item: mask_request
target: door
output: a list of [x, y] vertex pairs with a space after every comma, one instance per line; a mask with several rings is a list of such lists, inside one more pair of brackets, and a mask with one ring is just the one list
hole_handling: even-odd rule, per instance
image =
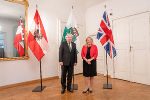
[[130, 43], [131, 47], [130, 46], [131, 54], [131, 73], [132, 77], [131, 77], [133, 82], [143, 83], [144, 84], [148, 84], [148, 70], [149, 72], [148, 67], [149, 67], [148, 64], [148, 52], [149, 42], [148, 44], [149, 36], [149, 13], [142, 13], [144, 14], [135, 15], [137, 16], [132, 16], [130, 19], [130, 25], [131, 39]]
[[121, 79], [139, 83], [148, 84], [148, 55], [149, 41], [148, 43], [149, 37], [149, 13], [141, 13], [143, 14], [139, 14], [132, 16], [116, 20], [113, 23], [113, 31], [115, 40], [115, 44], [117, 49], [117, 56], [115, 59], [115, 77]]
[[117, 55], [114, 60], [115, 74], [115, 78], [123, 79], [126, 80], [130, 80], [131, 73], [129, 72], [131, 71], [130, 67], [131, 69], [130, 60], [131, 62], [130, 57], [130, 53], [129, 49], [130, 45], [130, 37], [129, 24], [128, 19], [121, 19], [113, 21], [113, 31], [115, 44]]

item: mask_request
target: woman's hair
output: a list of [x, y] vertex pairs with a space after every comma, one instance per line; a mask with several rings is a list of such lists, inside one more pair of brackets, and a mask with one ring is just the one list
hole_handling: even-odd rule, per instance
[[85, 46], [87, 46], [87, 40], [90, 39], [91, 39], [93, 45], [93, 38], [89, 36], [86, 38], [86, 41]]

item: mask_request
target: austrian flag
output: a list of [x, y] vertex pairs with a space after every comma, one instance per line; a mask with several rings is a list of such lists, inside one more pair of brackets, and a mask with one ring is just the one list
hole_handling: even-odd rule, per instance
[[44, 27], [42, 23], [42, 21], [38, 12], [38, 10], [36, 10], [35, 15], [34, 17], [32, 26], [29, 32], [28, 38], [27, 42], [28, 40], [28, 45], [30, 49], [38, 60], [41, 60], [43, 56], [47, 53], [48, 47], [48, 41], [46, 35], [46, 33]]
[[19, 23], [17, 30], [14, 41], [14, 45], [17, 50], [19, 55], [22, 56], [26, 55], [25, 54], [25, 52], [24, 47], [25, 49], [24, 45], [25, 41], [24, 43], [25, 30], [24, 26], [22, 22], [21, 17]]

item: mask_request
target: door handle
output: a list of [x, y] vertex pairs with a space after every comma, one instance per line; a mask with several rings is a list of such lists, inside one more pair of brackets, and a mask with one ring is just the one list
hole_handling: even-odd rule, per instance
[[133, 47], [133, 46], [130, 45], [130, 53], [131, 51]]

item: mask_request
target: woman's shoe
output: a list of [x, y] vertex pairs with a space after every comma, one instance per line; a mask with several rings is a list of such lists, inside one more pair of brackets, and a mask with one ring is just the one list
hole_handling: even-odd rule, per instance
[[85, 93], [89, 91], [89, 87], [87, 90], [82, 92], [83, 93]]
[[93, 91], [89, 89], [89, 92], [92, 93]]

